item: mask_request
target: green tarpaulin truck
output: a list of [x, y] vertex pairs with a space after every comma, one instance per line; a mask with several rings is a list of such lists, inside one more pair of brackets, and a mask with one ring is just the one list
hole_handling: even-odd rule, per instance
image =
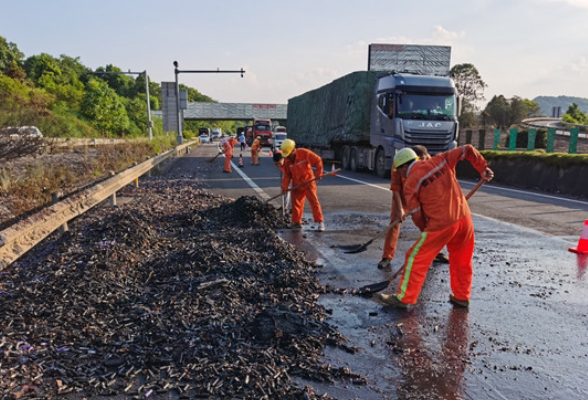
[[[458, 130], [456, 91], [453, 81], [447, 76], [420, 75], [405, 72], [357, 71], [344, 76], [326, 85], [288, 100], [287, 117], [288, 137], [293, 139], [299, 146], [309, 148], [324, 158], [341, 161], [342, 167], [354, 171], [360, 168], [368, 168], [383, 177], [390, 173], [394, 153], [401, 148], [418, 144], [425, 145], [432, 155], [456, 147]], [[419, 46], [424, 48], [437, 46]]]

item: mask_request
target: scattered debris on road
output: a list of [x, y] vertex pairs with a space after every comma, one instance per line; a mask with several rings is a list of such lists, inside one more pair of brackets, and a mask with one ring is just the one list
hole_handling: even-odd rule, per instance
[[141, 188], [125, 188], [118, 195], [133, 199], [120, 207], [94, 209], [69, 224], [71, 229], [60, 237], [52, 236], [0, 274], [0, 390], [3, 399], [44, 398], [73, 393], [86, 396], [121, 395], [143, 398], [169, 392], [181, 397], [287, 399], [331, 399], [315, 393], [311, 387], [298, 388], [290, 377], [322, 382], [345, 381], [355, 384], [367, 384], [366, 379], [345, 368], [321, 364], [324, 346], [337, 346], [348, 352], [345, 338], [326, 322], [325, 308], [317, 303], [319, 295], [327, 290], [313, 276], [314, 266], [303, 258], [303, 254], [277, 236], [274, 229], [287, 227], [288, 223], [275, 208], [251, 196], [232, 200], [208, 193], [193, 179], [151, 179], [141, 181]]

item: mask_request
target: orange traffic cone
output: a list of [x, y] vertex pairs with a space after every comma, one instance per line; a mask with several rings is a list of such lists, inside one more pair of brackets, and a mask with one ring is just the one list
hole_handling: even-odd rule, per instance
[[242, 153], [240, 154], [239, 163], [238, 167], [240, 168], [244, 168]]
[[268, 150], [268, 155], [269, 157], [273, 157], [273, 155], [271, 151], [271, 149]]
[[333, 162], [332, 165], [331, 171], [335, 171], [336, 167], [335, 169], [335, 165]]
[[582, 254], [588, 254], [588, 220], [585, 220], [584, 228], [583, 229], [577, 247], [574, 248], [570, 247], [569, 250], [575, 253]]

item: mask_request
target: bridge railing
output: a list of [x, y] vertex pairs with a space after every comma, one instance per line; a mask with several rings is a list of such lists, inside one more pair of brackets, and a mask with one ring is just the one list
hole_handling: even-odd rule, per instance
[[570, 127], [563, 133], [558, 133], [558, 128], [554, 127], [547, 127], [540, 125], [529, 124], [530, 128], [526, 129], [512, 128], [505, 131], [498, 129], [488, 130], [484, 129], [474, 130], [469, 129], [462, 133], [460, 139], [460, 143], [467, 144], [471, 144], [481, 150], [533, 151], [539, 148], [545, 149], [545, 153], [564, 152], [571, 154], [588, 154], [588, 138], [586, 134], [580, 134], [580, 127], [576, 126]]

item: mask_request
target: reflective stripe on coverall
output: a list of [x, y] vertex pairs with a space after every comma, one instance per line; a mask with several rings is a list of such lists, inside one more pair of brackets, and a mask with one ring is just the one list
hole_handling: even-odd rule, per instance
[[[285, 158], [284, 167], [284, 178], [282, 182], [282, 190], [287, 191], [290, 181], [294, 187], [316, 177], [311, 168], [315, 168], [317, 179], [323, 176], [323, 163], [321, 158], [310, 150], [298, 148], [294, 152], [295, 160], [293, 163], [289, 158]], [[322, 211], [318, 198], [316, 180], [299, 188], [295, 189], [291, 192], [292, 206], [292, 223], [301, 223], [304, 209], [304, 200], [307, 199], [311, 208], [313, 216], [315, 222], [324, 222]]]
[[403, 187], [409, 212], [414, 211], [412, 218], [421, 231], [421, 237], [406, 254], [405, 265], [397, 296], [405, 304], [415, 304], [432, 261], [442, 248], [447, 245], [450, 263], [450, 283], [454, 296], [460, 300], [469, 300], [471, 294], [472, 276], [473, 272], [472, 261], [474, 246], [474, 232], [470, 209], [455, 176], [455, 166], [459, 160], [467, 159], [480, 174], [484, 173], [487, 163], [479, 152], [470, 144], [437, 155], [426, 161], [415, 161], [409, 168], [407, 177]]
[[258, 165], [258, 153], [260, 146], [260, 140], [256, 138], [253, 142], [251, 146], [251, 164], [254, 165]]

